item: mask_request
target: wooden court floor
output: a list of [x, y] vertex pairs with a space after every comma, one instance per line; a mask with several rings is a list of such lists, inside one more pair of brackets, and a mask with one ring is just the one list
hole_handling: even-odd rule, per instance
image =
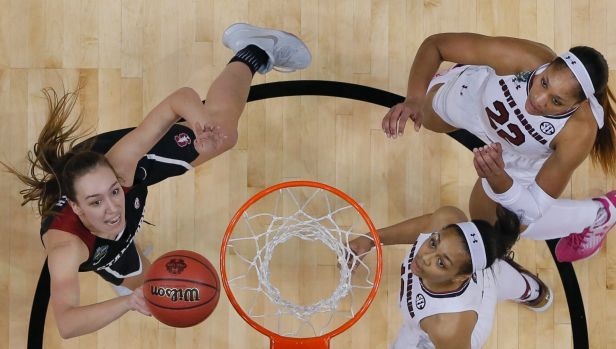
[[[559, 52], [582, 43], [602, 51], [613, 69], [616, 65], [616, 2], [605, 0], [531, 0], [509, 1], [487, 0], [388, 0], [256, 0], [252, 1], [192, 0], [0, 0], [0, 158], [23, 168], [26, 153], [34, 143], [46, 117], [46, 106], [40, 89], [49, 86], [72, 89], [81, 77], [87, 82], [79, 103], [89, 124], [100, 132], [136, 125], [154, 105], [179, 86], [191, 86], [204, 96], [209, 85], [231, 56], [219, 41], [225, 27], [239, 21], [288, 30], [301, 36], [313, 52], [313, 63], [307, 70], [286, 75], [276, 72], [254, 78], [254, 84], [286, 80], [313, 79], [352, 82], [404, 94], [410, 65], [420, 42], [430, 34], [449, 31], [465, 31], [527, 38], [544, 43]], [[156, 225], [143, 228], [139, 243], [153, 247], [153, 258], [173, 249], [194, 249], [217, 264], [221, 238], [230, 217], [243, 202], [259, 190], [285, 180], [310, 179], [336, 186], [362, 203], [378, 228], [444, 205], [455, 205], [467, 211], [468, 196], [476, 177], [471, 160], [471, 153], [449, 138], [422, 130], [392, 142], [380, 130], [380, 121], [387, 109], [369, 104], [328, 97], [307, 96], [272, 99], [249, 104], [241, 120], [237, 147], [184, 176], [158, 184], [150, 193], [145, 218]], [[0, 348], [25, 348], [29, 314], [36, 283], [45, 255], [38, 236], [39, 220], [30, 206], [20, 207], [19, 182], [4, 172], [0, 176], [0, 229], [3, 235], [0, 252]], [[132, 312], [100, 331], [76, 339], [61, 340], [50, 312], [45, 329], [44, 348], [265, 348], [268, 342], [243, 322], [223, 295], [215, 313], [204, 324], [188, 329], [174, 329]], [[550, 311], [537, 315], [514, 304], [500, 304], [487, 349], [572, 348], [569, 313], [558, 273], [544, 242], [520, 241], [516, 247], [516, 257], [555, 288], [556, 300]], [[592, 259], [574, 264], [584, 300], [591, 348], [616, 348], [616, 239], [611, 235], [605, 248]], [[332, 348], [386, 348], [398, 331], [400, 316], [397, 308], [399, 264], [408, 246], [385, 247], [382, 287], [364, 319], [333, 342]], [[576, 171], [563, 197], [587, 198], [616, 187], [616, 178], [607, 177], [587, 162]], [[94, 275], [82, 274], [82, 303], [93, 303], [115, 296], [110, 286]], [[311, 281], [295, 276], [287, 279], [290, 286]], [[316, 267], [307, 263], [304, 271]]]

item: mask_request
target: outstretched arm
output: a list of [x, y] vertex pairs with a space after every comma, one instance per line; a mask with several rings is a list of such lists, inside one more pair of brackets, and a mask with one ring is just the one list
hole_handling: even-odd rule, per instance
[[414, 121], [416, 131], [420, 128], [422, 120], [422, 109], [429, 84], [442, 62], [447, 61], [467, 65], [486, 65], [494, 68], [499, 75], [506, 75], [527, 70], [531, 70], [544, 63], [550, 62], [556, 55], [553, 51], [543, 44], [523, 39], [507, 37], [493, 37], [471, 33], [443, 33], [433, 35], [425, 39], [418, 50], [410, 70], [405, 101], [391, 108], [382, 121], [382, 129], [389, 136], [403, 135], [406, 122], [410, 118]]
[[65, 232], [52, 229], [46, 233], [45, 239], [51, 282], [51, 290], [50, 301], [61, 337], [66, 339], [93, 332], [104, 327], [130, 310], [136, 310], [148, 316], [149, 314], [141, 288], [136, 289], [131, 295], [119, 297], [103, 302], [84, 306], [80, 306], [80, 295], [78, 271], [79, 266], [87, 257], [87, 249], [83, 243]]
[[[457, 208], [450, 206], [444, 206], [431, 213], [409, 219], [385, 228], [378, 229], [377, 232], [382, 245], [413, 244], [421, 233], [428, 232], [432, 232], [440, 229], [447, 225], [464, 221], [467, 219], [464, 213]], [[370, 250], [374, 245], [374, 241], [366, 237], [361, 236], [349, 242], [351, 249], [357, 256], [361, 256]]]

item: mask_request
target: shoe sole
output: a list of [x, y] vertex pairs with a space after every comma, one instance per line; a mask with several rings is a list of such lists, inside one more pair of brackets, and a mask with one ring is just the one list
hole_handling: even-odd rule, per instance
[[550, 287], [546, 285], [547, 289], [548, 287], [548, 292], [549, 298], [547, 303], [543, 306], [539, 308], [529, 307], [531, 306], [526, 306], [526, 307], [534, 312], [541, 313], [539, 312], [543, 312], [550, 308], [554, 300], [554, 295], [552, 290], [551, 287]]
[[[301, 45], [309, 56], [308, 63], [303, 69], [309, 66], [312, 60], [312, 57], [309, 49], [301, 39], [295, 35], [291, 33], [282, 30], [266, 28], [262, 28], [258, 27], [245, 23], [235, 23], [230, 26], [224, 31], [223, 36], [223, 43], [225, 47], [230, 48], [225, 41], [224, 38], [233, 35], [238, 32], [243, 30], [254, 31], [259, 31], [261, 35], [271, 35], [275, 36], [280, 34], [278, 33], [283, 33], [291, 36], [297, 40]], [[281, 72], [293, 72], [297, 69], [282, 68], [275, 66], [274, 65], [273, 69]]]

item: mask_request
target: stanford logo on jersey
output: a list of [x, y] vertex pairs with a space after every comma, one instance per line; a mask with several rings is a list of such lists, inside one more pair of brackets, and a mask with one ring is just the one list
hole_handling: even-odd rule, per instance
[[189, 136], [185, 133], [180, 133], [174, 137], [176, 142], [177, 143], [179, 147], [184, 147], [190, 144], [191, 144], [191, 140]]
[[547, 122], [542, 122], [540, 125], [540, 129], [543, 133], [547, 135], [551, 135], [555, 133], [555, 128], [551, 123]]

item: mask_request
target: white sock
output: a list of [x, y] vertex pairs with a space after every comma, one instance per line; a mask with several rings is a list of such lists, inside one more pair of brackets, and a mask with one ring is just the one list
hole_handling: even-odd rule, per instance
[[540, 286], [536, 280], [525, 274], [520, 273], [521, 276], [527, 281], [530, 288], [530, 292], [526, 299], [522, 299], [520, 298], [521, 301], [531, 301], [535, 300], [539, 297], [540, 293]]
[[[498, 301], [507, 300], [519, 301], [523, 297], [527, 289], [527, 285], [522, 274], [506, 262], [503, 260], [497, 260], [494, 264], [492, 268], [495, 274], [497, 287], [497, 295]], [[486, 272], [490, 272], [488, 269]]]
[[604, 206], [595, 200], [572, 200], [560, 199], [555, 202], [541, 218], [528, 226], [521, 236], [528, 239], [539, 240], [545, 240], [565, 237], [573, 233], [580, 233], [586, 228], [594, 224], [598, 219], [598, 211]]

